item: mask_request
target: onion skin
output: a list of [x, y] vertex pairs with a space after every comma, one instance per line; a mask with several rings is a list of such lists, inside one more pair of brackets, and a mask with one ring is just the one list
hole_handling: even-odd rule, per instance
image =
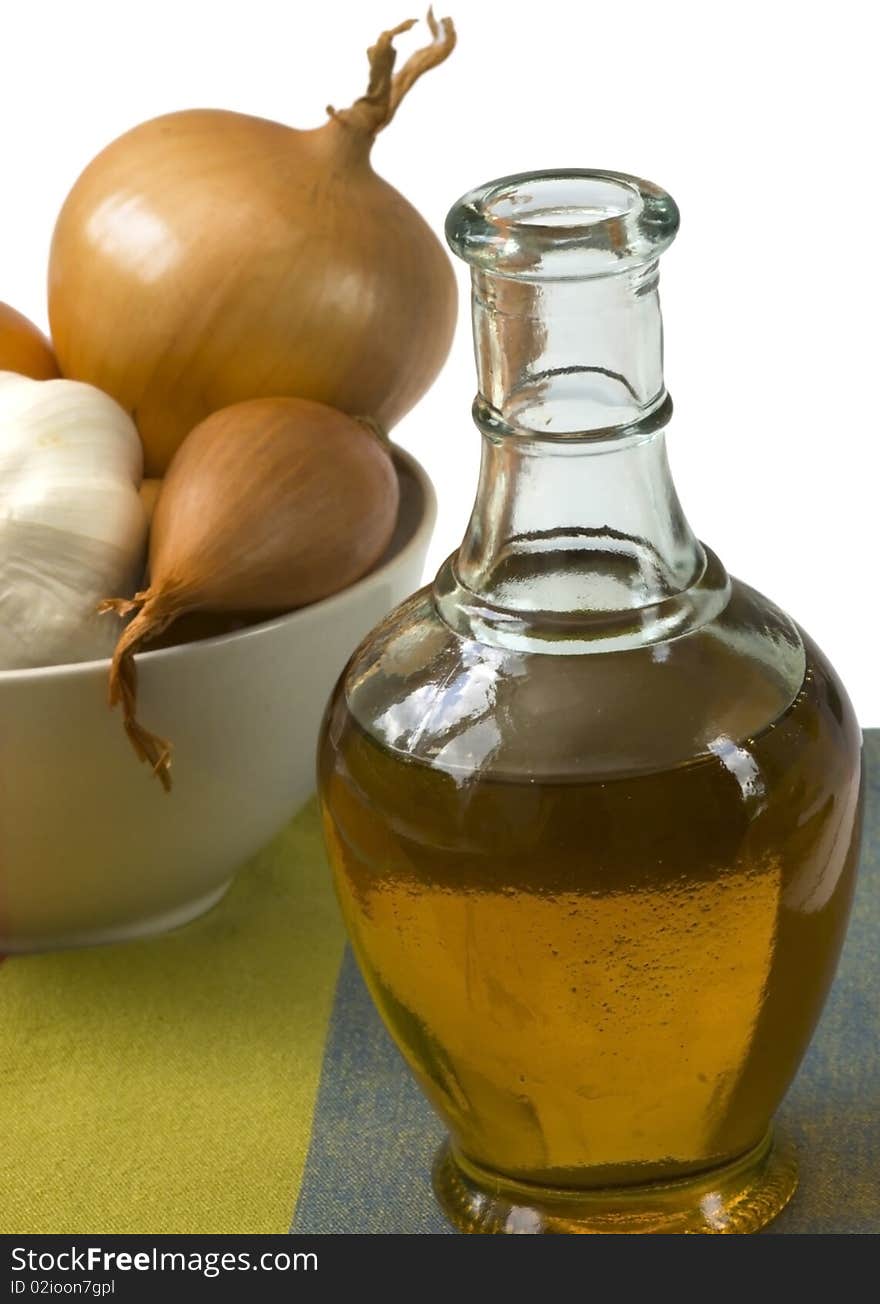
[[49, 341], [30, 320], [6, 304], [0, 302], [0, 371], [11, 371], [38, 380], [59, 378], [61, 374]]
[[151, 523], [155, 506], [162, 484], [161, 478], [145, 478], [141, 483], [139, 493], [149, 523]]
[[54, 343], [64, 375], [89, 381], [112, 394], [135, 419], [145, 447], [145, 475], [162, 476], [185, 435], [211, 412], [250, 398], [290, 395], [310, 398], [391, 429], [429, 387], [447, 357], [456, 319], [456, 287], [450, 262], [439, 241], [410, 203], [374, 172], [369, 159], [373, 142], [418, 74], [446, 58], [456, 39], [449, 19], [440, 27], [430, 18], [435, 40], [393, 77], [393, 37], [410, 23], [383, 35], [370, 52], [371, 78], [369, 94], [315, 130], [301, 131], [271, 121], [223, 111], [193, 109], [145, 122], [112, 143], [86, 168], [65, 202], [55, 229], [50, 260], [49, 307]]
[[122, 703], [126, 732], [141, 759], [147, 759], [167, 790], [170, 786], [170, 746], [137, 722], [134, 653], [186, 612], [281, 612], [313, 602], [352, 584], [376, 564], [391, 540], [398, 512], [399, 482], [388, 447], [370, 427], [326, 406], [305, 399], [277, 398], [247, 401], [215, 413], [193, 430], [180, 447], [163, 481], [153, 513], [149, 557], [150, 586], [132, 600], [110, 599], [101, 606], [122, 616], [137, 612], [120, 636], [110, 669], [110, 704]]
[[166, 475], [153, 512], [150, 551], [151, 595], [165, 605], [166, 596], [175, 610], [239, 611], [292, 609], [318, 600], [352, 584], [373, 566], [389, 543], [396, 521], [399, 491], [397, 476], [388, 448], [364, 425], [326, 406], [305, 399], [279, 398], [247, 401], [215, 413], [190, 432]]

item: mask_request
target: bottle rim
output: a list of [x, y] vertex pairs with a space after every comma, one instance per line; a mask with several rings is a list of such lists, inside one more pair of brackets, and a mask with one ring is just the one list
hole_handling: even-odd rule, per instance
[[518, 280], [581, 279], [612, 275], [655, 262], [675, 238], [680, 222], [678, 207], [668, 193], [652, 183], [626, 173], [596, 169], [554, 169], [504, 176], [465, 193], [450, 210], [446, 222], [446, 238], [454, 253], [479, 271]]

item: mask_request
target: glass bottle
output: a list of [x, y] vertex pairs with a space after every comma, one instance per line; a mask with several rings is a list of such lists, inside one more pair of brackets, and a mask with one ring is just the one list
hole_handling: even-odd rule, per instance
[[484, 448], [476, 504], [462, 545], [431, 584], [399, 607], [355, 652], [329, 704], [319, 751], [319, 786], [329, 855], [352, 944], [382, 1018], [451, 1136], [435, 1163], [434, 1190], [454, 1225], [469, 1232], [751, 1233], [784, 1207], [797, 1183], [792, 1149], [772, 1135], [771, 1119], [802, 1058], [832, 979], [847, 922], [859, 847], [861, 735], [842, 684], [817, 646], [782, 610], [734, 578], [690, 530], [669, 475], [664, 436], [673, 409], [663, 381], [657, 262], [679, 226], [675, 203], [655, 186], [619, 173], [572, 171], [509, 177], [466, 195], [448, 215], [450, 246], [471, 265], [478, 394], [473, 410]]

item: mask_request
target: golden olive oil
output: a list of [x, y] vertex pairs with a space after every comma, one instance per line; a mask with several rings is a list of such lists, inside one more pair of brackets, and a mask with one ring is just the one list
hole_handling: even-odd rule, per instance
[[833, 975], [851, 898], [857, 849], [849, 835], [858, 788], [858, 735], [820, 661], [812, 658], [796, 701], [764, 731], [672, 768], [575, 778], [551, 773], [447, 772], [378, 744], [355, 722], [339, 694], [326, 727], [320, 765], [327, 834], [342, 908], [363, 971], [386, 1022], [465, 1160], [499, 1176], [546, 1187], [591, 1188], [670, 1179], [729, 1161], [757, 1146], [803, 1051]]

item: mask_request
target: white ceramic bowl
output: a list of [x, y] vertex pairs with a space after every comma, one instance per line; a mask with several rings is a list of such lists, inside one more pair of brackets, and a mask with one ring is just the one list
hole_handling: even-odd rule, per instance
[[402, 492], [399, 525], [384, 562], [361, 581], [324, 601], [242, 631], [139, 655], [139, 716], [146, 725], [174, 742], [173, 791], [166, 796], [146, 765], [139, 764], [124, 735], [120, 714], [107, 707], [108, 661], [0, 673], [0, 954], [103, 943], [161, 932], [197, 916], [221, 898], [237, 868], [277, 833], [314, 787], [315, 745], [321, 716], [334, 682], [352, 650], [375, 623], [418, 586], [435, 517], [434, 491], [423, 469], [407, 454], [397, 453]]

